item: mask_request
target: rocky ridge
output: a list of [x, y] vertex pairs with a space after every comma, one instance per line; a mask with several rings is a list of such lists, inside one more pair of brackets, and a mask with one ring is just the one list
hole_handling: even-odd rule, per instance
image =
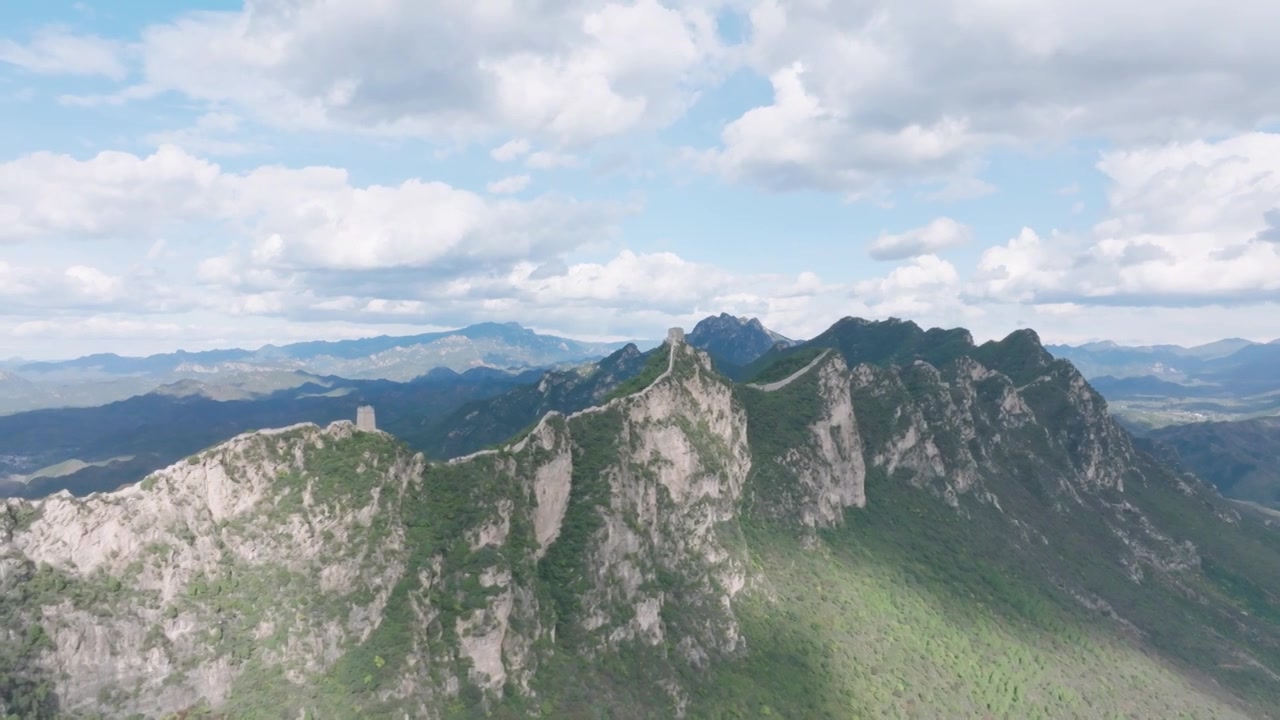
[[[976, 348], [947, 334], [913, 338], [914, 354], [870, 363], [849, 349], [876, 346], [854, 337], [772, 384], [735, 385], [713, 370], [710, 358], [672, 331], [666, 370], [637, 392], [571, 414], [549, 413], [515, 443], [436, 465], [408, 452], [386, 435], [357, 433], [347, 422], [241, 436], [117, 493], [78, 500], [62, 495], [33, 503], [7, 500], [0, 518], [0, 584], [6, 592], [5, 628], [31, 627], [6, 669], [23, 694], [41, 693], [62, 714], [152, 715], [201, 707], [239, 717], [285, 706], [295, 716], [463, 717], [483, 709], [556, 707], [568, 694], [565, 668], [624, 665], [637, 689], [604, 686], [602, 695], [650, 690], [678, 717], [696, 701], [699, 680], [756, 652], [743, 630], [738, 605], [743, 593], [769, 593], [770, 569], [755, 566], [745, 528], [760, 522], [787, 527], [812, 539], [876, 510], [877, 493], [892, 485], [935, 496], [955, 522], [983, 522], [1080, 606], [1108, 608], [1116, 624], [1151, 632], [1119, 597], [1099, 595], [1115, 577], [1136, 588], [1172, 587], [1190, 597], [1201, 592], [1201, 548], [1155, 509], [1178, 502], [1214, 503], [1195, 479], [1173, 478], [1136, 450], [1074, 367], [1053, 359], [1025, 332]], [[1073, 545], [1069, 532], [1085, 532], [1097, 556], [1087, 568], [1050, 557]], [[1237, 613], [1241, 635], [1275, 637], [1274, 629]], [[1211, 523], [1240, 524], [1240, 518], [1222, 512]], [[843, 333], [883, 330], [845, 322]]]

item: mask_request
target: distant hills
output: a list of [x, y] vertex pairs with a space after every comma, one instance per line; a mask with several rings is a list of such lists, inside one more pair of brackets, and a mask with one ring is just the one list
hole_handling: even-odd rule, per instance
[[1108, 400], [1113, 410], [1125, 425], [1135, 429], [1147, 429], [1174, 424], [1215, 420], [1229, 420], [1280, 414], [1280, 342], [1258, 343], [1236, 338], [1222, 340], [1190, 348], [1173, 345], [1130, 347], [1108, 342], [1096, 342], [1077, 346], [1050, 345], [1045, 348], [1054, 355], [1071, 361]]
[[379, 380], [354, 380], [332, 377], [318, 378], [299, 386], [248, 399], [220, 400], [201, 393], [155, 392], [96, 407], [45, 409], [0, 417], [0, 496], [40, 497], [64, 489], [78, 495], [118, 488], [202, 449], [244, 432], [305, 422], [327, 423], [355, 417], [356, 406], [370, 404], [376, 406], [379, 426], [401, 437], [420, 436], [457, 407], [538, 380], [540, 371], [512, 374], [479, 368], [461, 374], [445, 369], [408, 383]]
[[[150, 391], [95, 407], [47, 408], [0, 417], [0, 496], [40, 497], [64, 489], [78, 495], [120, 487], [206, 447], [246, 431], [305, 422], [325, 423], [354, 418], [357, 405], [375, 405], [380, 427], [436, 460], [466, 454], [507, 439], [550, 411], [569, 412], [601, 402], [610, 392], [641, 373], [658, 348], [645, 351], [629, 342], [602, 358], [575, 363], [563, 360], [613, 346], [539, 335], [514, 324], [485, 324], [446, 334], [287, 346], [292, 355], [331, 358], [343, 353], [362, 361], [376, 356], [357, 353], [426, 339], [414, 348], [425, 353], [434, 347], [475, 348], [488, 342], [490, 359], [540, 361], [554, 367], [512, 371], [481, 365], [460, 371], [446, 366], [429, 367], [409, 382], [321, 375], [301, 370], [231, 370], [169, 380]], [[755, 320], [721, 315], [706, 319], [688, 339], [691, 345], [707, 350], [718, 363], [755, 360], [761, 352], [792, 343]], [[68, 362], [74, 367], [100, 372], [102, 367], [158, 370], [222, 358], [231, 350], [135, 358], [99, 355]], [[162, 372], [144, 379], [172, 378], [178, 373]], [[13, 383], [32, 383], [13, 376]], [[466, 357], [460, 349], [452, 358]]]
[[[246, 434], [197, 452], [119, 493], [0, 503], [0, 715], [30, 717], [599, 718], [1001, 718], [1277, 718], [1280, 703], [1280, 544], [1276, 514], [1226, 501], [1198, 478], [1173, 469], [1116, 425], [1103, 401], [1071, 363], [1051, 356], [1028, 329], [976, 346], [968, 332], [847, 318], [804, 344], [770, 350], [740, 367], [756, 381], [734, 382], [679, 332], [647, 355], [634, 345], [575, 371], [557, 370], [496, 396], [524, 402], [502, 421], [515, 425], [542, 403], [591, 404], [590, 411], [548, 415], [497, 448], [450, 463], [424, 462], [403, 440], [404, 427], [455, 415], [472, 379], [484, 385], [503, 375], [433, 373], [414, 383], [354, 380], [305, 388], [310, 396], [350, 387], [337, 402], [374, 397], [385, 433], [359, 431], [349, 422]], [[140, 439], [181, 423], [160, 410], [192, 402], [216, 428], [245, 413], [233, 402], [153, 394], [81, 428], [119, 444], [107, 466], [125, 462]], [[0, 433], [27, 431], [26, 447], [58, 441], [63, 410], [32, 413]], [[64, 462], [41, 477], [88, 471], [91, 462]]]
[[481, 323], [456, 330], [401, 337], [380, 336], [355, 340], [305, 342], [248, 350], [235, 348], [195, 352], [182, 351], [141, 357], [96, 354], [65, 361], [15, 363], [0, 375], [0, 414], [55, 407], [81, 407], [99, 405], [151, 392], [162, 386], [178, 386], [219, 399], [248, 399], [299, 386], [319, 376], [408, 381], [441, 367], [460, 372], [477, 367], [516, 371], [595, 360], [623, 347], [627, 343], [593, 343], [537, 333], [516, 323]]
[[1172, 449], [1183, 466], [1201, 478], [1212, 483], [1226, 496], [1280, 511], [1280, 417], [1263, 417], [1243, 421], [1196, 423], [1165, 427], [1147, 433], [1147, 437]]

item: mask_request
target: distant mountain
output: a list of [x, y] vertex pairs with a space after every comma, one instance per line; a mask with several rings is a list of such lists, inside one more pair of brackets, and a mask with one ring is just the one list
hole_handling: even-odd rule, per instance
[[[1160, 371], [1179, 372], [1176, 368], [1182, 364], [1190, 368], [1200, 367], [1200, 361], [1210, 361], [1231, 355], [1247, 347], [1260, 344], [1245, 339], [1229, 338], [1191, 347], [1185, 347], [1171, 344], [1142, 346], [1124, 346], [1111, 341], [1101, 341], [1081, 344], [1077, 346], [1063, 345], [1047, 345], [1046, 349], [1055, 355], [1069, 359], [1087, 374], [1111, 374], [1117, 376], [1156, 374], [1153, 370], [1157, 365], [1166, 367]], [[1174, 370], [1166, 370], [1170, 365]]]
[[709, 718], [1276, 718], [1280, 716], [1280, 546], [1274, 515], [1226, 501], [1208, 485], [1144, 451], [1109, 417], [1106, 404], [1069, 362], [1050, 357], [1030, 330], [974, 347], [967, 332], [849, 319], [761, 370], [765, 384], [731, 383], [676, 331], [632, 378], [580, 413], [547, 413], [518, 440], [452, 463], [431, 463], [387, 433], [357, 430], [351, 423], [307, 424], [236, 436], [109, 495], [0, 501], [0, 717], [337, 718]]
[[757, 318], [735, 317], [726, 313], [715, 316], [710, 316], [699, 322], [687, 336], [688, 343], [698, 349], [705, 351], [717, 361], [737, 366], [746, 366], [776, 346], [789, 347], [794, 341], [766, 328]]
[[478, 368], [461, 374], [446, 370], [407, 384], [382, 380], [352, 380], [320, 376], [300, 386], [258, 397], [225, 401], [208, 395], [207, 389], [188, 381], [151, 393], [97, 407], [46, 409], [0, 417], [0, 496], [41, 497], [65, 488], [76, 495], [119, 488], [203, 448], [247, 431], [306, 422], [326, 423], [354, 418], [357, 405], [374, 405], [380, 428], [408, 438], [433, 426], [460, 406], [537, 380], [541, 373], [509, 374]]
[[477, 366], [506, 367], [531, 367], [566, 361], [592, 359], [622, 347], [626, 343], [592, 343], [536, 333], [516, 323], [482, 323], [455, 330], [400, 337], [384, 336], [338, 341], [309, 341], [280, 346], [268, 345], [256, 350], [228, 349], [193, 352], [180, 351], [143, 357], [124, 357], [113, 354], [97, 354], [67, 361], [26, 363], [16, 369], [25, 376], [77, 371], [114, 375], [217, 372], [230, 363], [235, 370], [250, 367], [291, 367], [328, 375], [339, 369], [345, 377], [375, 376], [379, 379], [409, 380], [437, 366], [460, 370]]
[[647, 365], [663, 358], [663, 345], [642, 354], [635, 344], [630, 344], [600, 361], [573, 369], [546, 372], [536, 383], [517, 386], [502, 394], [468, 403], [442, 419], [437, 425], [402, 439], [412, 446], [420, 448], [431, 458], [452, 458], [468, 454], [506, 440], [536, 422], [548, 412], [570, 413], [600, 403], [612, 392], [624, 383], [639, 375]]
[[1123, 399], [1139, 397], [1164, 397], [1175, 398], [1210, 397], [1220, 389], [1213, 385], [1188, 385], [1167, 381], [1154, 376], [1130, 377], [1117, 378], [1109, 375], [1089, 379], [1095, 390], [1112, 399]]
[[1056, 356], [1070, 360], [1111, 403], [1113, 410], [1132, 427], [1149, 428], [1188, 422], [1241, 419], [1280, 412], [1280, 343], [1265, 344], [1234, 338], [1189, 348], [1172, 345], [1127, 347], [1108, 342], [1087, 343], [1079, 346], [1051, 345], [1046, 348]]
[[[471, 403], [459, 409], [436, 426], [404, 440], [435, 458], [452, 458], [468, 454], [502, 441], [530, 426], [548, 412], [571, 413], [597, 404], [630, 381], [656, 369], [665, 353], [664, 345], [642, 353], [634, 343], [597, 362], [546, 373], [536, 384], [517, 387], [501, 395]], [[744, 366], [772, 350], [777, 351], [795, 345], [794, 341], [768, 329], [756, 318], [741, 318], [723, 313], [700, 321], [684, 340], [691, 346], [707, 353], [720, 371], [729, 377], [737, 377]]]
[[1162, 428], [1147, 433], [1148, 438], [1172, 448], [1182, 465], [1215, 486], [1226, 496], [1280, 510], [1280, 417], [1266, 417], [1242, 421], [1195, 423]]
[[303, 342], [282, 346], [265, 346], [256, 350], [228, 349], [193, 352], [181, 351], [138, 358], [100, 353], [66, 361], [23, 363], [14, 370], [30, 384], [20, 391], [0, 386], [0, 414], [51, 407], [94, 406], [143, 394], [162, 386], [199, 387], [211, 397], [243, 398], [298, 386], [310, 376], [337, 376], [349, 378], [408, 381], [441, 367], [459, 371], [480, 367], [515, 371], [595, 360], [623, 347], [626, 343], [595, 343], [536, 333], [515, 323], [483, 323], [455, 330], [402, 337], [380, 336], [356, 340]]

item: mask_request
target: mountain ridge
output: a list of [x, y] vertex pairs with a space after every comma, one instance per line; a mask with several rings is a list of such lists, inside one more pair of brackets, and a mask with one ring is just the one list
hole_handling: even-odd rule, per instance
[[[5, 502], [0, 524], [6, 578], [27, 577], [18, 601], [3, 606], [5, 632], [36, 616], [46, 639], [28, 642], [0, 676], [41, 689], [67, 712], [191, 711], [192, 716], [325, 716], [564, 717], [612, 706], [626, 715], [710, 717], [896, 715], [1095, 717], [1109, 711], [1141, 717], [1270, 717], [1280, 698], [1280, 617], [1265, 598], [1280, 591], [1280, 542], [1271, 529], [1236, 512], [1193, 476], [1179, 475], [1134, 446], [1075, 367], [1044, 352], [1033, 331], [963, 349], [960, 334], [846, 321], [825, 340], [835, 347], [771, 391], [730, 382], [679, 333], [669, 336], [665, 372], [587, 412], [543, 415], [529, 433], [488, 452], [450, 463], [427, 463], [383, 433], [354, 433], [349, 422], [249, 435], [191, 457], [120, 494]], [[156, 667], [197, 670], [140, 673], [134, 660], [146, 649]], [[62, 607], [43, 592], [56, 580], [73, 603]], [[151, 600], [110, 589], [111, 577], [122, 579]], [[162, 549], [112, 557], [112, 546]], [[885, 335], [902, 339], [897, 350], [875, 345]], [[218, 641], [205, 648], [202, 632], [215, 625]], [[122, 638], [110, 649], [90, 637]], [[334, 637], [331, 654], [313, 641]]]
[[193, 380], [204, 383], [213, 395], [245, 397], [298, 387], [313, 376], [411, 381], [440, 367], [460, 371], [483, 367], [514, 372], [579, 363], [601, 357], [623, 347], [627, 343], [593, 343], [537, 333], [514, 323], [483, 323], [454, 330], [399, 337], [385, 335], [355, 340], [301, 342], [283, 346], [266, 345], [256, 350], [226, 349], [194, 352], [182, 351], [139, 357], [98, 354], [67, 361], [24, 363], [11, 370], [14, 378], [0, 382], [0, 414], [51, 407], [94, 406], [152, 392], [161, 386]]

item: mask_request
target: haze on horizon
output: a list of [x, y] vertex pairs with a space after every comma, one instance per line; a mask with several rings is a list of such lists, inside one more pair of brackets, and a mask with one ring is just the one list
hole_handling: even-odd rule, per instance
[[1233, 336], [1266, 343], [1280, 336], [1280, 56], [1274, 40], [1280, 4], [1229, 0], [1224, 4], [1066, 1], [808, 4], [719, 0], [560, 3], [539, 12], [518, 4], [258, 0], [141, 6], [90, 2], [8, 3], [0, 10], [0, 298], [0, 357], [57, 358], [103, 352], [129, 354], [417, 333], [494, 320], [587, 340], [651, 338], [719, 311], [751, 317], [790, 337], [811, 337], [842, 316], [910, 318], [923, 326], [968, 327], [979, 341], [1033, 326], [1047, 343], [1198, 344]]

